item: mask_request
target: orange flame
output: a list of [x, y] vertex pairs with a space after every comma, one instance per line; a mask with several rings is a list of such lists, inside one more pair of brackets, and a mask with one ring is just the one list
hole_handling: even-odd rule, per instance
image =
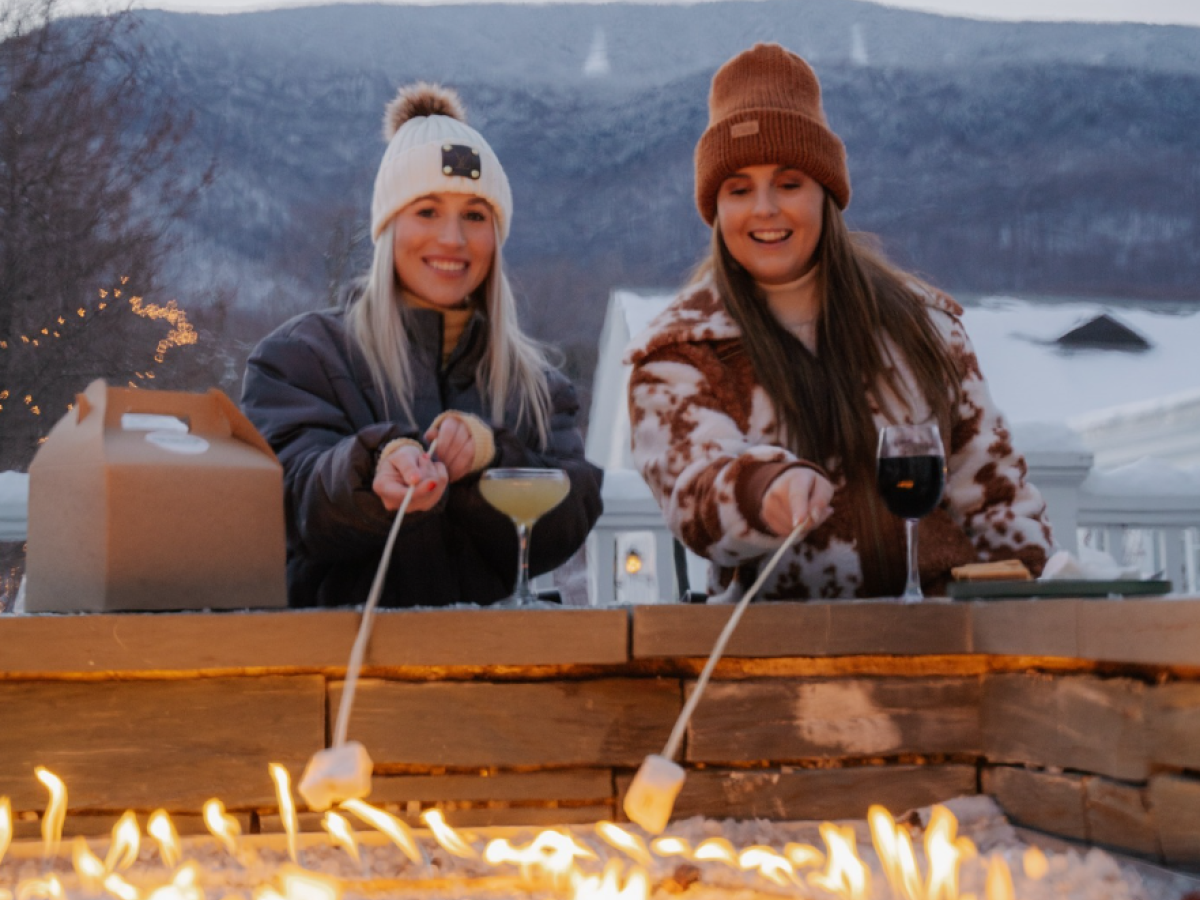
[[132, 885], [116, 873], [111, 873], [104, 878], [103, 885], [105, 890], [112, 894], [119, 900], [139, 900], [140, 896], [140, 892]]
[[796, 869], [817, 868], [823, 865], [825, 861], [825, 855], [814, 846], [808, 844], [788, 843], [784, 849], [784, 854]]
[[12, 839], [14, 830], [11, 803], [7, 796], [2, 796], [0, 800], [0, 862], [2, 862]]
[[563, 884], [567, 876], [574, 868], [574, 860], [578, 858], [596, 859], [595, 853], [567, 834], [550, 830], [546, 830], [539, 833], [532, 842], [521, 848], [514, 847], [505, 839], [497, 839], [488, 843], [484, 853], [484, 859], [493, 865], [510, 864], [520, 866], [523, 877], [529, 880], [534, 870], [546, 873], [555, 886]]
[[819, 831], [827, 847], [827, 865], [824, 873], [809, 873], [808, 878], [809, 882], [846, 900], [866, 900], [869, 887], [869, 872], [857, 853], [855, 833], [852, 826], [841, 827], [827, 822], [820, 825]]
[[51, 794], [47, 809], [44, 815], [41, 828], [44, 848], [44, 857], [48, 858], [57, 854], [61, 840], [67, 805], [67, 794], [65, 785], [59, 777], [43, 767], [39, 766], [35, 768], [35, 776]]
[[148, 900], [204, 900], [204, 894], [199, 885], [199, 869], [197, 863], [191, 862], [181, 867], [174, 875], [171, 882], [156, 889], [150, 894]]
[[745, 849], [739, 854], [738, 861], [740, 868], [749, 871], [756, 871], [765, 878], [780, 886], [786, 887], [796, 883], [794, 868], [788, 859], [769, 847], [756, 845]]
[[108, 873], [104, 862], [91, 852], [86, 840], [82, 837], [77, 837], [73, 843], [72, 858], [75, 871], [79, 877], [81, 885], [86, 893], [98, 893], [102, 887], [104, 879]]
[[652, 865], [652, 857], [644, 841], [639, 837], [610, 822], [602, 821], [596, 823], [595, 829], [600, 837], [611, 846], [627, 855], [636, 862], [648, 867]]
[[655, 838], [651, 843], [650, 848], [657, 855], [666, 857], [673, 856], [680, 856], [686, 858], [692, 858], [692, 849], [689, 843], [681, 838], [670, 836]]
[[738, 866], [737, 852], [729, 841], [723, 838], [715, 837], [704, 840], [697, 846], [693, 859], [700, 861], [713, 861], [722, 862], [734, 868]]
[[356, 864], [362, 864], [356, 834], [345, 817], [333, 811], [328, 811], [323, 815], [322, 826], [336, 844], [342, 847], [352, 858]]
[[236, 819], [227, 814], [223, 803], [218, 799], [211, 799], [203, 805], [203, 818], [210, 833], [220, 840], [232, 856], [237, 857], [238, 853], [238, 843], [237, 839], [241, 833], [241, 829]]
[[45, 878], [24, 880], [18, 887], [17, 894], [17, 900], [64, 900], [65, 894], [62, 883], [57, 875], [51, 875]]
[[157, 843], [160, 856], [165, 866], [172, 868], [177, 865], [181, 857], [181, 843], [176, 828], [165, 810], [159, 808], [150, 815], [147, 825], [147, 832]]
[[341, 889], [336, 879], [317, 875], [292, 866], [285, 866], [278, 879], [281, 890], [271, 885], [261, 885], [253, 891], [253, 900], [340, 900]]
[[929, 900], [957, 900], [958, 872], [960, 853], [955, 844], [957, 821], [945, 806], [937, 805], [932, 808], [930, 820], [925, 832], [925, 850], [928, 873], [926, 895]]
[[[1043, 851], [1035, 846], [1031, 846], [1024, 852], [1022, 862], [1025, 875], [1031, 880], [1039, 881], [1047, 875], [1049, 870], [1049, 863]], [[0, 858], [4, 854], [0, 850]]]
[[897, 825], [888, 811], [881, 806], [873, 805], [868, 812], [868, 821], [874, 844], [885, 877], [894, 895], [902, 900], [926, 900], [924, 883], [920, 871], [911, 837], [907, 831]]
[[341, 895], [341, 890], [336, 880], [286, 866], [280, 878], [283, 888], [283, 896], [289, 900], [337, 900]]
[[988, 862], [985, 886], [985, 900], [1015, 900], [1015, 893], [1010, 870], [1002, 857], [997, 855], [990, 858]]
[[476, 851], [460, 837], [458, 833], [447, 824], [441, 811], [436, 809], [430, 809], [423, 812], [420, 817], [422, 822], [428, 827], [439, 844], [448, 852], [455, 856], [462, 858], [473, 858], [477, 856]]
[[572, 878], [570, 900], [648, 900], [650, 893], [649, 879], [644, 871], [636, 867], [632, 869], [623, 887], [620, 885], [622, 866], [619, 860], [613, 858], [605, 867], [601, 875], [586, 875], [576, 872]]
[[270, 775], [275, 785], [279, 806], [281, 819], [285, 830], [289, 856], [293, 862], [298, 862], [297, 834], [298, 830], [298, 819], [295, 805], [290, 786], [290, 777], [288, 771], [282, 765], [275, 763], [270, 763], [268, 767]]
[[416, 841], [409, 827], [400, 819], [361, 800], [353, 799], [342, 802], [340, 806], [354, 814], [383, 833], [413, 862], [419, 865], [425, 865], [428, 861], [426, 856]]
[[112, 832], [112, 840], [105, 861], [105, 868], [110, 872], [122, 871], [128, 868], [137, 860], [140, 849], [140, 832], [136, 818], [132, 811], [126, 811], [119, 820]]

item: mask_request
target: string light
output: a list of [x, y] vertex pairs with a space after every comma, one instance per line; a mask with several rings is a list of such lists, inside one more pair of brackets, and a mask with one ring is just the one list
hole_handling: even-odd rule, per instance
[[[154, 363], [162, 364], [169, 349], [198, 343], [198, 334], [187, 318], [186, 312], [173, 299], [164, 305], [145, 302], [141, 296], [132, 296], [127, 299], [132, 313], [141, 318], [165, 322], [169, 327], [168, 334], [156, 344], [153, 356]], [[107, 297], [120, 298], [124, 295], [120, 288], [99, 288], [95, 314], [107, 309]], [[61, 339], [65, 332], [54, 328], [53, 324], [40, 328], [40, 333], [47, 339]], [[24, 405], [35, 415], [41, 415], [40, 405], [36, 404], [32, 395], [24, 395]], [[24, 334], [20, 336], [22, 344], [38, 348], [42, 347], [42, 339]], [[156, 374], [148, 369], [134, 372], [138, 381], [153, 380]], [[88, 309], [82, 307], [76, 310], [77, 317], [86, 321], [89, 317]], [[54, 318], [58, 326], [65, 326], [69, 323], [62, 314]], [[10, 396], [8, 389], [0, 389], [0, 402]], [[9, 350], [9, 340], [0, 340], [0, 350]], [[129, 281], [129, 276], [120, 276], [120, 285], [126, 285]], [[129, 386], [137, 389], [137, 384], [130, 379]], [[67, 410], [73, 409], [75, 404], [67, 404]], [[0, 403], [0, 413], [5, 409]], [[44, 442], [44, 436], [37, 443]]]

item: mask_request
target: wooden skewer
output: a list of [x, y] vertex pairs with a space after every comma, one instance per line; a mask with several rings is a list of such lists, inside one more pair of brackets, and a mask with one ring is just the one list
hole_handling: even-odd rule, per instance
[[[415, 493], [415, 485], [410, 485], [393, 523], [366, 602], [355, 643], [349, 660], [334, 733], [333, 746], [338, 747], [346, 743], [350, 715], [359, 674], [371, 631], [374, 611], [382, 591], [396, 539], [408, 507]], [[437, 441], [436, 437], [426, 453], [432, 458], [436, 450]]]

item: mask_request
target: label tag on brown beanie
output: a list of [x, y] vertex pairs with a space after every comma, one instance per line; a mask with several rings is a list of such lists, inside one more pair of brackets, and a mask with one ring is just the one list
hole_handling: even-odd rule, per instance
[[731, 138], [739, 138], [751, 136], [759, 133], [759, 120], [751, 120], [737, 123], [730, 126], [730, 134]]

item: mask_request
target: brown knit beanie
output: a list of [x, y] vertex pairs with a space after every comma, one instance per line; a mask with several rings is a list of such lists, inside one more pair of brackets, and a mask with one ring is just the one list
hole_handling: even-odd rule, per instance
[[841, 209], [848, 205], [851, 193], [844, 144], [828, 127], [821, 105], [820, 87], [815, 73], [804, 60], [777, 44], [758, 44], [725, 63], [713, 77], [709, 101], [709, 124], [695, 150], [696, 202], [702, 218], [711, 225], [716, 217], [716, 197], [722, 181], [745, 166], [775, 163], [795, 166], [827, 188]]

